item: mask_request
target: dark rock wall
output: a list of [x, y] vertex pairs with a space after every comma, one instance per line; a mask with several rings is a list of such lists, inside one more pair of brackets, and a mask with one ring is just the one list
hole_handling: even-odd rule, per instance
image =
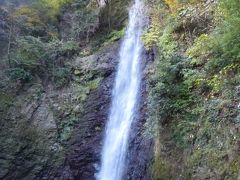
[[111, 90], [113, 83], [114, 75], [112, 74], [106, 79], [101, 87], [89, 97], [89, 99], [86, 105], [87, 111], [83, 118], [85, 123], [78, 125], [74, 139], [70, 146], [71, 146], [70, 150], [67, 154], [67, 160], [69, 164], [71, 172], [72, 172], [74, 179], [94, 179], [94, 174], [96, 171], [96, 167], [98, 163], [99, 165], [101, 154], [101, 148], [104, 135], [104, 126], [107, 121], [108, 113], [110, 107], [111, 97]]
[[26, 4], [31, 2], [33, 0], [1, 0], [0, 3], [0, 5], [11, 5], [18, 6], [22, 4]]
[[[110, 72], [105, 78], [99, 88], [95, 91], [91, 93], [85, 106], [86, 111], [84, 115], [76, 126], [75, 131], [66, 154], [65, 166], [61, 167], [58, 173], [55, 177], [55, 179], [60, 179], [93, 180], [100, 166], [101, 154], [104, 136], [104, 130], [108, 117], [111, 100], [111, 94], [115, 78], [118, 56], [115, 55], [119, 52], [117, 50], [109, 54], [111, 56], [102, 56], [99, 60], [101, 63], [101, 58], [108, 59], [109, 63], [115, 66], [115, 69], [110, 66], [111, 68]], [[126, 174], [124, 179], [139, 179], [146, 180], [150, 179], [149, 167], [152, 157], [152, 147], [153, 149], [152, 141], [144, 136], [144, 124], [146, 120], [146, 85], [145, 81], [148, 75], [143, 74], [143, 80], [139, 97], [139, 106], [136, 115], [137, 115], [131, 130], [129, 142], [129, 149], [126, 166]], [[147, 67], [147, 63], [151, 59], [151, 55], [146, 55], [143, 59], [143, 71], [145, 71]]]
[[135, 180], [147, 180], [151, 179], [150, 168], [153, 152], [153, 141], [144, 135], [145, 130], [144, 126], [147, 119], [147, 83], [146, 85], [147, 77], [149, 75], [146, 74], [147, 70], [153, 59], [153, 55], [151, 52], [147, 53], [146, 52], [143, 54], [142, 65], [142, 79], [141, 88], [139, 96], [138, 109], [137, 107], [136, 117], [133, 123], [132, 128], [130, 133], [129, 144], [129, 149], [127, 157], [126, 172], [124, 179]]
[[92, 56], [88, 57], [96, 64], [96, 60], [98, 65], [103, 68], [106, 73], [104, 79], [101, 84], [99, 88], [91, 93], [88, 98], [84, 106], [84, 115], [80, 118], [79, 123], [76, 124], [74, 132], [68, 146], [69, 146], [66, 152], [66, 157], [65, 164], [59, 168], [59, 172], [55, 175], [54, 179], [74, 179], [78, 180], [81, 179], [86, 180], [91, 179], [95, 179], [95, 174], [97, 170], [97, 167], [100, 163], [102, 144], [104, 133], [105, 123], [107, 122], [109, 109], [110, 108], [112, 87], [113, 87], [115, 74], [116, 70], [118, 57], [117, 58], [118, 47], [114, 47], [108, 48], [108, 52], [102, 53], [96, 56]]

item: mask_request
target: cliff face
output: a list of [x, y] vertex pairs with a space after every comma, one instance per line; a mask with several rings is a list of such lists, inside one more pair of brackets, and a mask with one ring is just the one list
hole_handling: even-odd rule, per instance
[[141, 63], [142, 69], [142, 80], [140, 93], [138, 101], [138, 110], [131, 129], [129, 141], [129, 148], [127, 157], [127, 161], [126, 168], [127, 168], [126, 173], [123, 179], [129, 179], [129, 180], [133, 179], [147, 180], [151, 179], [151, 165], [153, 158], [153, 139], [148, 137], [145, 133], [146, 129], [145, 125], [148, 117], [147, 110], [147, 95], [149, 90], [147, 86], [147, 81], [149, 77], [148, 73], [152, 64], [154, 60], [154, 55], [153, 51], [147, 52], [145, 51], [142, 55]]
[[[16, 13], [20, 13], [18, 17], [10, 11], [10, 2], [1, 2], [2, 8], [0, 19], [0, 34], [2, 50], [1, 73], [0, 108], [0, 147], [0, 179], [94, 179], [95, 175], [99, 169], [105, 127], [108, 117], [111, 99], [111, 94], [118, 62], [118, 52], [123, 30], [118, 31], [123, 25], [127, 15], [128, 0], [122, 1], [114, 0], [99, 9], [93, 9], [97, 6], [91, 1], [77, 1], [64, 7], [58, 16], [48, 21], [44, 15], [40, 20], [35, 15], [45, 11], [42, 7], [34, 6], [25, 6], [16, 9]], [[151, 141], [143, 136], [143, 128], [146, 118], [146, 73], [143, 78], [141, 94], [139, 98], [140, 104], [139, 108], [140, 112], [132, 128], [128, 158], [128, 164], [126, 164], [126, 178], [149, 179], [149, 165], [152, 147]], [[18, 38], [24, 37], [19, 41], [33, 45], [22, 50], [23, 59], [26, 52], [33, 50], [39, 45], [44, 48], [47, 44], [49, 34], [58, 32], [63, 41], [50, 41], [49, 47], [44, 50], [40, 56], [53, 47], [57, 49], [47, 58], [51, 59], [50, 64], [41, 57], [36, 63], [39, 67], [31, 69], [33, 54], [41, 51], [38, 49], [29, 55], [21, 65], [21, 59], [13, 60], [11, 65], [7, 62], [6, 51], [8, 43], [10, 17], [17, 18], [14, 27], [17, 33], [11, 36], [10, 51], [11, 58], [15, 58], [14, 54], [23, 46], [18, 46]], [[75, 24], [81, 26], [82, 21], [76, 17], [85, 18], [80, 13], [83, 8], [85, 13], [95, 20], [89, 24], [94, 26], [93, 31], [86, 34], [86, 29], [76, 34]], [[49, 32], [40, 33], [34, 29], [43, 23], [50, 25]], [[76, 40], [81, 49], [73, 55], [74, 43], [68, 41], [77, 36]], [[146, 70], [147, 60], [152, 57], [145, 53], [142, 64], [144, 72]], [[13, 83], [7, 70], [19, 70], [13, 75], [17, 77]], [[13, 10], [19, 5], [29, 1], [10, 1], [15, 3]], [[18, 75], [31, 75], [28, 80], [18, 79]], [[18, 23], [23, 21], [25, 23], [22, 31]], [[92, 4], [87, 7], [83, 6], [84, 2]], [[28, 28], [34, 28], [29, 35]], [[61, 87], [56, 86], [57, 82], [61, 82]], [[43, 36], [41, 42], [37, 35]], [[145, 153], [146, 146], [150, 153]], [[46, 26], [44, 26], [42, 30], [46, 30]], [[29, 38], [34, 41], [28, 42]], [[68, 51], [62, 52], [64, 48]], [[85, 36], [89, 35], [88, 40]], [[67, 75], [64, 74], [67, 69]]]
[[[108, 118], [111, 100], [111, 94], [114, 82], [115, 74], [118, 62], [118, 57], [119, 43], [116, 43], [115, 45], [98, 54], [83, 58], [76, 59], [75, 65], [80, 64], [85, 67], [87, 66], [92, 68], [105, 74], [103, 79], [98, 89], [90, 93], [84, 106], [85, 111], [79, 121], [74, 127], [74, 131], [68, 145], [66, 152], [66, 159], [64, 165], [59, 170], [55, 178], [60, 179], [70, 178], [71, 179], [95, 179], [95, 178], [100, 167], [101, 153], [103, 143], [105, 126], [107, 122]], [[152, 141], [144, 136], [144, 126], [146, 119], [146, 74], [144, 74], [143, 81], [139, 98], [139, 110], [134, 123], [132, 127], [129, 145], [129, 152], [127, 158], [126, 170], [124, 179], [141, 179], [146, 180], [150, 179], [150, 171], [149, 167], [152, 159]], [[142, 60], [142, 69], [145, 73], [148, 66], [147, 60], [151, 60], [151, 55], [146, 54]]]
[[[1, 179], [89, 179], [94, 179], [95, 174], [99, 168], [101, 155], [102, 143], [104, 136], [104, 130], [108, 117], [111, 99], [111, 93], [118, 61], [118, 55], [119, 43], [117, 42], [92, 55], [81, 58], [79, 57], [71, 62], [73, 76], [69, 86], [61, 89], [55, 89], [49, 82], [44, 87], [40, 80], [29, 86], [24, 86], [12, 100], [6, 113], [2, 122], [1, 135], [1, 158]], [[132, 178], [149, 179], [148, 166], [151, 158], [151, 141], [146, 139], [143, 135], [143, 125], [146, 119], [146, 95], [145, 78], [144, 76], [140, 99], [140, 113], [133, 126], [130, 141], [128, 162], [129, 170], [127, 178]], [[146, 65], [146, 60], [143, 60], [143, 71]], [[147, 59], [147, 54], [144, 59]]]
[[100, 84], [98, 88], [90, 93], [86, 101], [83, 106], [84, 108], [84, 112], [80, 118], [79, 116], [79, 122], [75, 124], [73, 133], [68, 145], [66, 152], [66, 159], [64, 167], [64, 174], [62, 174], [62, 170], [60, 170], [59, 178], [61, 179], [68, 178], [69, 176], [73, 179], [95, 179], [94, 176], [98, 169], [99, 162], [101, 157], [101, 149], [104, 133], [104, 128], [106, 123], [108, 119], [108, 114], [110, 106], [111, 98], [111, 92], [114, 81], [114, 77], [118, 59], [118, 42], [114, 45], [104, 50], [106, 52], [103, 52], [89, 56], [90, 57], [79, 58], [74, 62], [75, 66], [79, 65], [79, 66], [88, 68], [88, 70], [97, 72], [101, 73], [104, 77]]
[[10, 5], [17, 6], [24, 4], [31, 3], [31, 1], [29, 0], [2, 0], [0, 3], [0, 5], [5, 5], [6, 6]]
[[[127, 8], [130, 1], [113, 0], [99, 9], [94, 0], [83, 1], [77, 0], [60, 8], [53, 12], [47, 7], [31, 6], [18, 9], [13, 23], [15, 32], [11, 38], [11, 67], [6, 56], [9, 40], [9, 18], [11, 2], [16, 6], [30, 2], [22, 0], [0, 1], [0, 150], [0, 179], [93, 179], [99, 169], [104, 133], [111, 101], [111, 94], [118, 62], [118, 52], [127, 13]], [[151, 23], [143, 38], [147, 51], [143, 55], [142, 64], [143, 78], [139, 100], [139, 111], [131, 129], [125, 174], [123, 179], [239, 179], [240, 122], [239, 51], [239, 9], [237, 0], [221, 0], [219, 5], [216, 0], [197, 1], [149, 0], [150, 16]], [[50, 56], [42, 57], [46, 53]]]

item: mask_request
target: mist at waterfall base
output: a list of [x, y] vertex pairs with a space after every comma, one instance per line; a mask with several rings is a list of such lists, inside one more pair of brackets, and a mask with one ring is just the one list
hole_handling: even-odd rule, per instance
[[129, 10], [129, 22], [123, 42], [122, 42], [119, 54], [120, 58], [116, 77], [114, 86], [112, 94], [112, 102], [108, 122], [106, 128], [105, 136], [102, 153], [100, 170], [97, 176], [97, 180], [121, 180], [124, 173], [126, 160], [126, 156], [128, 147], [128, 139], [131, 126], [134, 119], [134, 115], [136, 112], [136, 108], [138, 96], [141, 80], [141, 57], [143, 50], [143, 44], [141, 41], [141, 36], [143, 31], [146, 24], [146, 19], [144, 11], [144, 5], [143, 1], [139, 0], [135, 0], [134, 4]]

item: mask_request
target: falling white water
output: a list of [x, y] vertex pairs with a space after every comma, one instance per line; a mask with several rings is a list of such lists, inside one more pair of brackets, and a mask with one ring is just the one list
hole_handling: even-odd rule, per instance
[[140, 63], [141, 65], [141, 56], [143, 48], [143, 45], [141, 41], [141, 35], [145, 26], [144, 3], [140, 0], [135, 0], [133, 5], [129, 11], [129, 22], [123, 42], [121, 45], [120, 54], [120, 60], [119, 65], [112, 96], [113, 96], [109, 120], [107, 125], [103, 148], [102, 152], [101, 167], [98, 177], [99, 180], [121, 180], [124, 172], [126, 155], [128, 146], [128, 140], [130, 128], [134, 117], [140, 84], [141, 78]]

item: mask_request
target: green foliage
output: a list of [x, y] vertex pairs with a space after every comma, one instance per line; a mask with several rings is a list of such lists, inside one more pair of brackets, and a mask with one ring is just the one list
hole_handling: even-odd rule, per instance
[[77, 42], [73, 41], [66, 41], [68, 42], [64, 42], [62, 47], [62, 51], [66, 53], [68, 53], [70, 50], [70, 52], [73, 51], [78, 51], [79, 50], [79, 46]]
[[165, 0], [165, 2], [172, 12], [175, 12], [177, 9], [179, 5], [178, 6], [178, 1], [176, 0]]
[[202, 65], [206, 63], [205, 61], [209, 60], [209, 59], [214, 51], [214, 48], [217, 46], [213, 43], [216, 43], [213, 41], [213, 37], [210, 36], [205, 34], [203, 34], [196, 38], [195, 41], [194, 46], [187, 51], [188, 56], [192, 59], [191, 64], [196, 65]]
[[50, 59], [50, 55], [48, 50], [47, 49], [47, 44], [43, 42], [38, 38], [36, 38], [32, 36], [22, 36], [24, 37], [19, 37], [17, 40], [17, 46], [15, 51], [12, 56], [14, 64], [13, 65], [14, 67], [8, 70], [11, 79], [20, 80], [29, 80], [33, 77], [37, 75], [39, 75], [44, 71], [48, 73], [47, 69], [51, 67], [47, 64], [49, 64], [50, 61], [51, 65], [53, 62], [48, 60]]
[[144, 43], [145, 47], [147, 50], [151, 48], [152, 46], [157, 44], [160, 36], [161, 36], [161, 23], [160, 25], [158, 17], [154, 16], [152, 19], [152, 21], [150, 25], [150, 26], [147, 31], [143, 34], [142, 39]]
[[[0, 93], [0, 117], [3, 117], [5, 115], [7, 111], [14, 101], [14, 95], [9, 92], [5, 92], [1, 90]], [[0, 122], [1, 127], [2, 126], [2, 122]]]
[[43, 64], [44, 60], [46, 60], [46, 55], [45, 46], [43, 42], [38, 38], [37, 38], [30, 36], [25, 36], [17, 39], [17, 45], [16, 52], [14, 56], [14, 61], [15, 61], [17, 66], [20, 66], [27, 70], [32, 70], [38, 67]]
[[176, 53], [177, 48], [176, 44], [171, 37], [171, 32], [167, 28], [165, 32], [159, 38], [159, 46], [158, 44], [160, 54], [155, 64], [154, 74], [151, 77], [150, 83], [149, 104], [148, 103], [149, 109], [149, 118], [147, 124], [147, 131], [152, 131], [155, 135], [157, 126], [161, 126], [167, 123], [170, 123], [173, 119], [172, 126], [172, 137], [173, 139], [179, 147], [187, 147], [192, 144], [193, 140], [193, 133], [197, 127], [196, 121], [198, 116], [201, 112], [202, 108], [199, 103], [199, 106], [194, 107], [198, 102], [196, 95], [192, 91], [198, 84], [201, 79], [201, 74], [196, 74], [190, 69], [186, 65], [189, 61]]
[[[206, 178], [216, 173], [216, 174], [221, 175], [230, 179], [236, 179], [238, 175], [235, 170], [232, 170], [237, 166], [239, 166], [239, 160], [238, 156], [234, 151], [234, 143], [238, 137], [237, 133], [230, 132], [235, 130], [226, 126], [226, 123], [222, 122], [215, 122], [217, 121], [210, 122], [207, 120], [202, 122], [200, 129], [198, 131], [195, 142], [195, 148], [192, 153], [188, 158], [186, 164], [186, 169], [187, 169], [186, 173], [189, 178], [191, 178], [196, 175], [200, 177]], [[196, 169], [200, 166], [204, 166], [212, 170], [196, 174]], [[210, 111], [206, 118], [209, 114], [213, 114]], [[230, 156], [235, 157], [229, 159]], [[215, 118], [218, 117], [216, 113]], [[217, 111], [212, 109], [211, 111]]]
[[[9, 158], [1, 161], [1, 177], [6, 176], [12, 179], [21, 178], [25, 173], [24, 177], [28, 179], [36, 179], [45, 167], [47, 163], [50, 165], [52, 160], [56, 157], [56, 153], [51, 152], [50, 147], [51, 146], [47, 143], [47, 139], [35, 128], [29, 125], [29, 122], [23, 121], [22, 119], [18, 119], [18, 122], [10, 127], [7, 123], [3, 124], [5, 129], [1, 129], [0, 140], [0, 144], [2, 148], [1, 154]], [[32, 166], [31, 170], [27, 169]], [[18, 166], [19, 163], [22, 166]]]
[[17, 68], [19, 67], [15, 68], [11, 68], [7, 70], [7, 73], [11, 80], [16, 81], [20, 80], [21, 81], [26, 81], [24, 82], [31, 80], [32, 77], [30, 73], [21, 68]]
[[89, 92], [90, 91], [94, 90], [98, 88], [101, 81], [102, 81], [102, 77], [100, 77], [91, 81], [87, 82], [86, 86], [89, 88]]
[[51, 78], [57, 87], [62, 87], [63, 85], [67, 85], [71, 77], [71, 69], [67, 66], [67, 62], [65, 62], [63, 57], [70, 59], [75, 54], [78, 52], [79, 48], [78, 44], [76, 42], [70, 41], [65, 42], [55, 39], [47, 43], [40, 40], [40, 38], [36, 38], [32, 36], [25, 36], [17, 38], [17, 46], [15, 51], [12, 56], [14, 62], [13, 66], [15, 66], [7, 71], [12, 80], [20, 80], [24, 82], [31, 80], [35, 76], [43, 77], [47, 77]]
[[208, 79], [208, 84], [212, 89], [213, 93], [218, 93], [221, 89], [223, 87], [221, 79], [218, 75], [214, 75], [209, 81]]
[[74, 1], [72, 0], [50, 0], [52, 1], [46, 0], [41, 0], [36, 2], [35, 7], [39, 9], [40, 11], [45, 13], [45, 15], [47, 15], [51, 20], [55, 20], [55, 19], [59, 14], [61, 10], [62, 7]]
[[124, 36], [125, 32], [125, 28], [121, 28], [123, 29], [118, 30], [120, 31], [114, 30], [109, 34], [107, 38], [107, 42], [110, 43], [114, 42], [120, 39]]
[[219, 45], [220, 44], [223, 51], [223, 55], [234, 60], [239, 62], [240, 54], [240, 37], [239, 33], [240, 29], [240, 19], [239, 15], [240, 11], [240, 8], [238, 0], [220, 0], [219, 3], [219, 8], [218, 13], [219, 13], [221, 17], [219, 20], [220, 21], [218, 25], [218, 33], [216, 37], [219, 41]]
[[48, 49], [47, 52], [51, 57], [61, 56], [70, 57], [79, 51], [79, 45], [74, 41], [61, 41], [58, 39], [54, 39], [47, 44], [46, 45]]
[[97, 34], [91, 39], [92, 49], [88, 51], [82, 52], [81, 52], [83, 56], [85, 56], [93, 53], [107, 47], [112, 45], [115, 42], [119, 40], [124, 36], [125, 32], [125, 28], [124, 28], [117, 30], [113, 30], [110, 32], [102, 32]]
[[99, 48], [103, 47], [103, 48], [110, 45], [115, 42], [119, 40], [124, 36], [125, 32], [125, 28], [118, 30], [114, 30], [111, 32], [105, 35], [104, 35], [98, 39], [95, 46], [99, 47]]
[[70, 68], [66, 68], [67, 67], [63, 68], [58, 68], [54, 69], [53, 74], [53, 81], [56, 87], [59, 88], [60, 88], [67, 85], [69, 82], [71, 77], [71, 73]]
[[15, 21], [15, 22], [21, 29], [24, 34], [39, 34], [43, 31], [45, 30], [45, 25], [40, 17], [39, 11], [29, 6], [21, 6], [14, 11], [11, 18]]
[[[175, 50], [176, 46], [172, 40], [170, 34], [166, 32], [159, 38], [159, 45], [161, 53], [155, 64], [154, 74], [153, 74], [149, 83], [150, 93], [149, 106], [148, 110], [149, 114], [149, 121], [152, 122], [159, 123], [155, 121], [163, 122], [169, 115], [171, 107], [170, 106], [170, 99], [173, 94], [173, 92], [169, 91], [172, 87], [173, 86], [172, 82], [176, 80], [177, 82], [177, 78], [181, 64], [179, 61], [180, 59], [176, 56], [175, 55]], [[151, 123], [148, 124], [152, 124], [153, 128], [156, 126]]]
[[61, 142], [66, 142], [71, 136], [73, 128], [75, 124], [78, 120], [76, 118], [72, 117], [69, 120], [67, 117], [66, 121], [62, 121], [60, 125], [59, 137], [58, 137]]
[[[150, 26], [147, 31], [143, 34], [142, 39], [146, 48], [147, 49], [148, 49], [155, 45], [156, 46], [161, 45], [161, 43], [167, 43], [171, 37], [167, 37], [168, 35], [171, 36], [171, 33], [174, 29], [177, 24], [177, 20], [175, 15], [168, 15], [167, 11], [163, 8], [165, 6], [160, 5], [156, 5], [155, 9], [152, 10], [151, 18], [151, 22]], [[161, 47], [165, 47], [164, 45]]]
[[98, 10], [91, 8], [88, 7], [88, 8], [85, 7], [75, 12], [74, 17], [75, 20], [73, 21], [75, 22], [73, 26], [73, 35], [74, 37], [79, 39], [85, 37], [86, 37], [87, 42], [89, 41], [89, 37], [94, 33], [99, 24], [98, 14]]
[[187, 69], [183, 69], [184, 81], [183, 83], [187, 86], [190, 91], [193, 90], [197, 90], [197, 89], [201, 91], [202, 91], [201, 87], [202, 88], [205, 90], [206, 90], [205, 73], [196, 69], [185, 68]]
[[161, 180], [172, 179], [171, 172], [172, 171], [171, 166], [168, 162], [164, 160], [159, 157], [160, 158], [155, 159], [155, 160], [153, 164], [151, 170], [152, 168], [152, 179], [155, 180]]
[[[155, 8], [154, 13], [150, 27], [143, 37], [146, 46], [149, 50], [153, 46], [157, 46], [159, 50], [153, 66], [149, 71], [150, 76], [149, 85], [148, 110], [148, 119], [146, 125], [147, 131], [154, 135], [154, 138], [161, 140], [158, 135], [164, 135], [166, 130], [171, 137], [169, 141], [163, 140], [161, 147], [173, 140], [177, 147], [183, 150], [186, 158], [183, 164], [184, 179], [206, 179], [216, 177], [222, 177], [228, 179], [236, 179], [239, 175], [239, 171], [235, 171], [239, 166], [239, 153], [234, 150], [238, 146], [234, 143], [239, 141], [238, 125], [239, 121], [239, 111], [236, 104], [239, 100], [236, 93], [236, 88], [239, 83], [239, 52], [239, 33], [240, 29], [239, 12], [239, 3], [235, 0], [219, 0], [217, 7], [217, 13], [215, 19], [216, 24], [212, 24], [211, 32], [207, 31], [200, 35], [195, 39], [191, 39], [193, 44], [185, 45], [181, 40], [186, 36], [186, 32], [179, 32], [174, 30], [178, 23], [188, 26], [185, 22], [185, 15], [181, 14], [174, 19], [178, 22], [173, 21], [176, 10], [175, 1], [168, 1], [168, 6], [171, 10], [171, 14], [158, 13], [163, 11], [164, 5], [160, 8]], [[155, 172], [161, 172], [161, 167], [166, 167], [160, 158], [155, 157], [152, 169], [155, 173], [156, 179], [161, 179], [162, 175]], [[205, 4], [201, 3], [196, 6], [204, 11]], [[201, 32], [202, 29], [196, 26], [194, 30]], [[193, 10], [191, 16], [198, 16]], [[168, 175], [172, 175], [171, 171], [166, 170]], [[178, 8], [183, 3], [179, 1]], [[167, 23], [172, 18], [171, 25]], [[187, 29], [192, 27], [183, 27]], [[164, 179], [170, 179], [168, 176]], [[184, 9], [184, 5], [180, 8]], [[161, 146], [157, 144], [158, 148]]]

